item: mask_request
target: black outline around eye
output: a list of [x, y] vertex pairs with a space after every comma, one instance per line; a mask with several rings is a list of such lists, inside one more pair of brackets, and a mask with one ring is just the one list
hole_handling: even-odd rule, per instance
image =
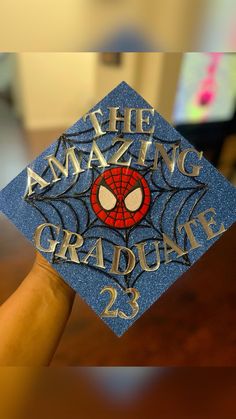
[[[117, 203], [117, 198], [111, 190], [106, 184], [105, 182], [101, 182], [98, 188], [97, 193], [97, 199], [101, 207], [106, 211], [111, 211], [116, 207]], [[102, 187], [103, 187], [112, 194], [115, 199], [115, 204], [112, 208], [108, 209], [103, 206], [99, 198], [99, 194], [101, 186]]]
[[[140, 209], [143, 203], [144, 199], [144, 193], [143, 188], [141, 182], [138, 182], [137, 186], [136, 186], [130, 191], [129, 192], [124, 198], [124, 203], [125, 207], [127, 210], [127, 211], [135, 213], [136, 212]], [[131, 210], [126, 206], [126, 202], [125, 201], [127, 197], [135, 191], [138, 189], [140, 189], [142, 194], [142, 199], [140, 205], [135, 210]]]

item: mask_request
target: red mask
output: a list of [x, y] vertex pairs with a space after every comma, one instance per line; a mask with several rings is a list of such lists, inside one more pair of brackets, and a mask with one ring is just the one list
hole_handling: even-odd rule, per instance
[[151, 194], [147, 183], [143, 176], [133, 169], [121, 167], [123, 168], [115, 168], [107, 170], [100, 175], [95, 181], [92, 187], [90, 198], [92, 207], [97, 217], [110, 227], [121, 229], [131, 227], [141, 221], [148, 212], [151, 200]]

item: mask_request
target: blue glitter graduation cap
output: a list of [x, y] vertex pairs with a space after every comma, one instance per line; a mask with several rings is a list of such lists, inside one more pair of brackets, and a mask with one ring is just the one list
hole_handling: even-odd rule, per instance
[[207, 250], [236, 219], [236, 192], [234, 187], [197, 151], [138, 94], [123, 81], [84, 117], [78, 121], [10, 183], [0, 194], [0, 209], [35, 246], [60, 274], [81, 296], [119, 337]]

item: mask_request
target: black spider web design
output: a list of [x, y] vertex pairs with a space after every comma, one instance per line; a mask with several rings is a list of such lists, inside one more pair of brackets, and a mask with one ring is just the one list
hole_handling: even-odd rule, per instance
[[[144, 167], [139, 166], [138, 171], [146, 180], [151, 190], [152, 198], [151, 207], [145, 218], [131, 228], [117, 229], [112, 229], [97, 218], [90, 207], [90, 191], [94, 181], [105, 169], [94, 165], [90, 172], [90, 179], [88, 185], [80, 192], [77, 188], [86, 172], [75, 175], [64, 189], [54, 192], [55, 185], [51, 184], [42, 190], [35, 190], [33, 195], [26, 194], [24, 199], [33, 209], [39, 213], [46, 224], [51, 222], [53, 214], [57, 216], [62, 228], [66, 228], [66, 216], [68, 212], [73, 220], [73, 232], [78, 233], [86, 239], [95, 241], [101, 238], [106, 245], [116, 246], [118, 240], [121, 245], [135, 251], [135, 245], [141, 242], [150, 243], [157, 239], [160, 243], [159, 248], [163, 252], [163, 234], [165, 230], [165, 215], [174, 200], [178, 195], [182, 196], [172, 223], [172, 232], [170, 237], [179, 245], [178, 222], [182, 212], [186, 210], [186, 206], [191, 202], [188, 211], [188, 218], [185, 222], [190, 221], [193, 214], [207, 192], [208, 186], [200, 181], [195, 177], [191, 177], [191, 185], [185, 186], [173, 185], [166, 175], [163, 158], [159, 157], [160, 172], [162, 183], [156, 181], [156, 171], [151, 169], [154, 160], [146, 158]], [[90, 152], [85, 146], [91, 145], [94, 139], [94, 129], [90, 128], [81, 132], [63, 133], [56, 142], [53, 155], [60, 160], [59, 155], [63, 159], [62, 163], [66, 164], [66, 150], [74, 146], [80, 160], [80, 150], [82, 145], [83, 160], [87, 165]], [[108, 271], [90, 264], [90, 269], [105, 276], [123, 290], [135, 286], [146, 272], [141, 270], [138, 257], [133, 271], [127, 275], [112, 275]], [[173, 145], [173, 141], [164, 140], [154, 135], [142, 134], [143, 139], [168, 145]], [[192, 266], [189, 254], [185, 254], [180, 259], [170, 262], [188, 267]], [[164, 199], [157, 223], [153, 214], [153, 209], [160, 199]], [[111, 144], [100, 147], [103, 155], [117, 150], [117, 144]], [[55, 254], [55, 250], [51, 260], [51, 264], [74, 263], [73, 261], [59, 259]], [[77, 201], [81, 205], [84, 221], [83, 226], [76, 206]], [[40, 173], [43, 178], [51, 175], [49, 165]], [[112, 255], [104, 255], [104, 262], [110, 267], [112, 263]], [[126, 152], [126, 156], [137, 159], [137, 155], [131, 148]], [[153, 248], [146, 253], [146, 258], [152, 258], [157, 249]], [[122, 128], [122, 122], [119, 123], [117, 137], [123, 139]], [[182, 246], [186, 250], [189, 237], [185, 234]], [[180, 138], [175, 141], [181, 151], [182, 151]], [[101, 124], [102, 128], [106, 129], [109, 119]], [[127, 263], [128, 258], [125, 252], [123, 256], [123, 263]], [[50, 228], [52, 239], [56, 239], [54, 231]], [[79, 254], [86, 255], [87, 251], [79, 249]], [[134, 242], [134, 237], [141, 235], [140, 240]], [[160, 263], [165, 263], [162, 257]], [[166, 153], [171, 153], [171, 148]], [[133, 121], [131, 127], [135, 127]], [[152, 263], [150, 267], [156, 264]]]

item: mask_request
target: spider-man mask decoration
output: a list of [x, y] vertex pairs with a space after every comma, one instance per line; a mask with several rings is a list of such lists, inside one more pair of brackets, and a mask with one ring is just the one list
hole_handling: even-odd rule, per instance
[[103, 221], [107, 225], [111, 227], [120, 229], [129, 228], [141, 221], [148, 212], [151, 200], [151, 195], [150, 190], [146, 181], [137, 171], [129, 168], [114, 168], [105, 171], [96, 179], [92, 187], [90, 199], [93, 210], [99, 219]]

